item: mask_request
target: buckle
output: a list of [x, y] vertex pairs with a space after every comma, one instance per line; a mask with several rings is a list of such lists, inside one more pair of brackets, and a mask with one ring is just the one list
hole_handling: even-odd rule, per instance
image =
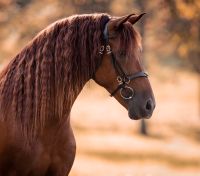
[[127, 84], [131, 83], [130, 82], [130, 79], [128, 77], [124, 77], [123, 81]]
[[123, 82], [123, 78], [122, 80], [121, 76], [117, 76], [117, 82], [120, 84], [124, 83]]
[[99, 53], [102, 54], [103, 54], [105, 47], [102, 45], [99, 50]]
[[110, 54], [112, 52], [111, 47], [112, 46], [108, 45], [106, 47], [107, 54]]
[[130, 79], [127, 77], [122, 78], [121, 76], [117, 76], [117, 82], [120, 84], [124, 83], [129, 84], [130, 83]]

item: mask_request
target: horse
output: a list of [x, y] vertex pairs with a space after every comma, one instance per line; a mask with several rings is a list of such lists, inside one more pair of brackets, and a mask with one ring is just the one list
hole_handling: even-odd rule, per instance
[[128, 110], [129, 118], [137, 120], [143, 118], [150, 118], [155, 107], [155, 101], [152, 89], [150, 83], [142, 65], [141, 54], [141, 38], [139, 33], [135, 30], [133, 26], [144, 14], [137, 15], [133, 14], [119, 17], [110, 16], [109, 14], [100, 13], [98, 14], [92, 14], [76, 15], [61, 19], [55, 22], [36, 35], [10, 62], [2, 71], [0, 75], [0, 176], [65, 176], [69, 174], [75, 158], [76, 146], [75, 140], [70, 122], [70, 112], [76, 98], [86, 83], [91, 79], [104, 88], [123, 106]]

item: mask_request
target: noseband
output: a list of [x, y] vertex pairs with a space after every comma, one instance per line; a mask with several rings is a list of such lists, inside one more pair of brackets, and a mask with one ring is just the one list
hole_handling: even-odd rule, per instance
[[115, 71], [118, 76], [117, 77], [118, 86], [110, 95], [111, 97], [115, 95], [119, 90], [120, 92], [120, 94], [123, 99], [127, 100], [132, 99], [134, 95], [134, 91], [133, 88], [130, 87], [129, 84], [131, 81], [137, 78], [144, 77], [148, 77], [148, 74], [143, 71], [135, 73], [136, 74], [128, 75], [126, 74], [121, 66], [117, 60], [113, 52], [112, 51], [111, 47], [109, 44], [109, 37], [107, 23], [105, 26], [103, 34], [105, 42], [106, 43], [102, 46], [101, 47], [99, 51], [99, 52], [102, 56], [104, 52], [104, 50], [106, 50], [106, 54], [111, 55], [112, 61]]

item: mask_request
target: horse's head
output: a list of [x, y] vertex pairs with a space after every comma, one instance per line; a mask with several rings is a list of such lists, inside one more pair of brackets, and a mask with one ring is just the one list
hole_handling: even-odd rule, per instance
[[152, 114], [155, 107], [155, 101], [153, 93], [147, 75], [143, 70], [140, 57], [141, 51], [140, 35], [134, 30], [133, 25], [141, 18], [143, 14], [139, 15], [131, 15], [115, 18], [111, 18], [108, 22], [105, 27], [104, 32], [105, 45], [100, 48], [100, 52], [102, 55], [102, 62], [97, 71], [95, 75], [95, 81], [99, 84], [104, 87], [128, 110], [130, 119], [150, 118]]

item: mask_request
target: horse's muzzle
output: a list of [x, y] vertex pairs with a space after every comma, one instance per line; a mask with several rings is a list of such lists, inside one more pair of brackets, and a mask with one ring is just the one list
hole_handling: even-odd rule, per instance
[[137, 105], [136, 106], [134, 102], [129, 104], [132, 104], [131, 105], [131, 106], [129, 105], [128, 114], [130, 118], [134, 120], [145, 119], [149, 119], [152, 115], [155, 108], [155, 102], [154, 100], [150, 98], [151, 99], [149, 99], [141, 106]]

